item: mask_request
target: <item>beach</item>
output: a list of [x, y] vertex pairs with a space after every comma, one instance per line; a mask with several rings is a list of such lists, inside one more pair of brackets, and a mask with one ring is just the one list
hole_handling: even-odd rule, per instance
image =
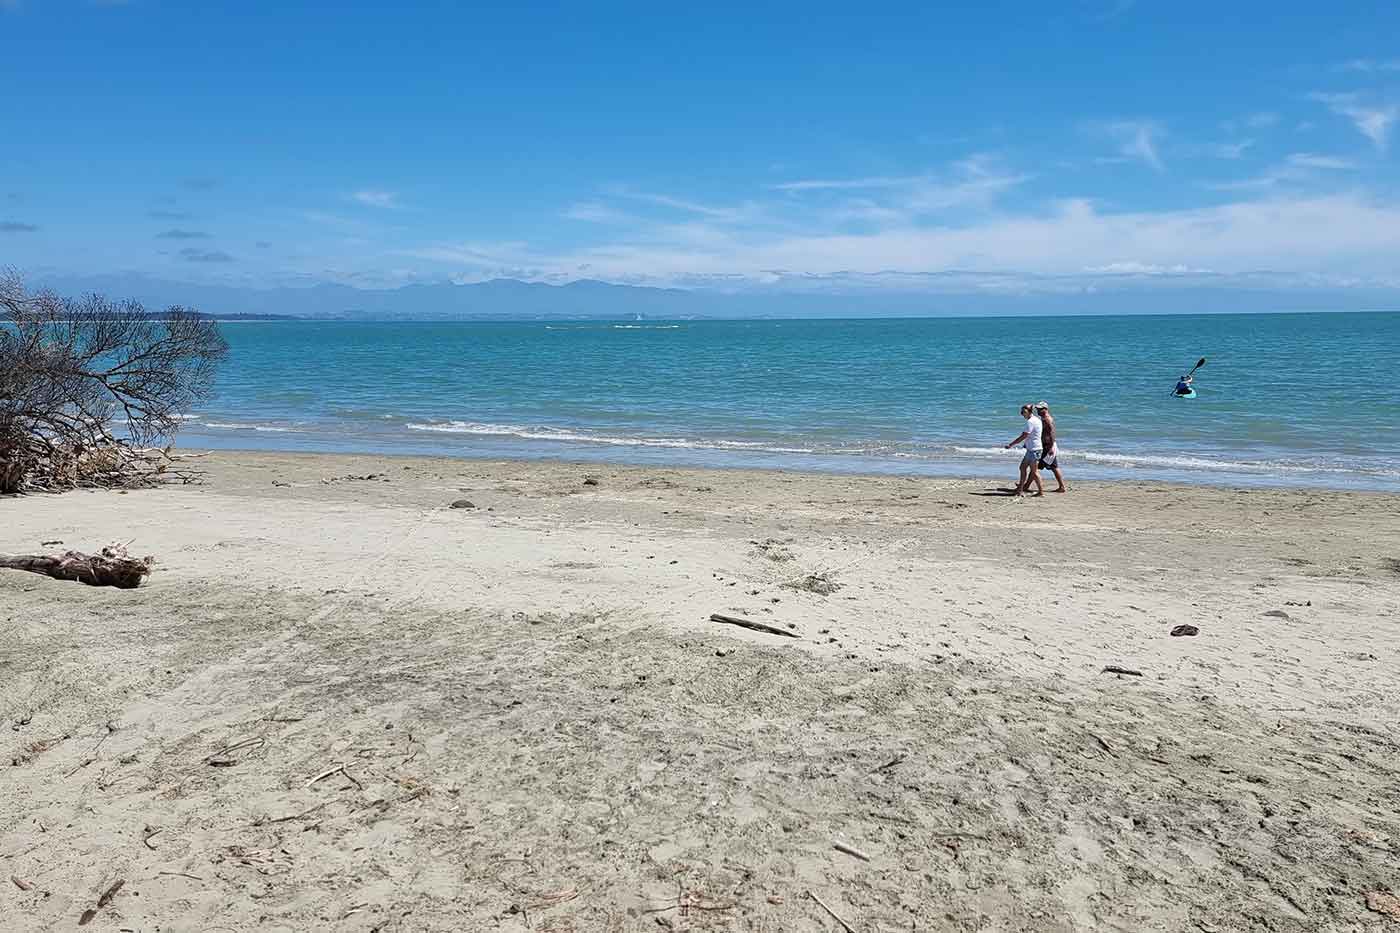
[[[0, 570], [0, 696], [5, 758], [0, 796], [0, 910], [6, 930], [70, 929], [90, 909], [92, 930], [1197, 930], [1346, 931], [1400, 929], [1400, 804], [1400, 501], [1397, 493], [1075, 480], [1072, 493], [1019, 501], [999, 494], [997, 480], [361, 455], [217, 451], [198, 457], [201, 485], [0, 499], [0, 554], [92, 551], [115, 541], [156, 558], [157, 570], [141, 589], [117, 592]], [[762, 622], [795, 638], [713, 622], [712, 613]]]

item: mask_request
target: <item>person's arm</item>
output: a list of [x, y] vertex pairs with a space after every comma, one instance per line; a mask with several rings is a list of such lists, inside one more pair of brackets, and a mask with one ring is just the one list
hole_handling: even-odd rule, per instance
[[1024, 430], [1018, 437], [1011, 442], [1005, 445], [1005, 449], [1009, 449], [1021, 443], [1030, 435]]

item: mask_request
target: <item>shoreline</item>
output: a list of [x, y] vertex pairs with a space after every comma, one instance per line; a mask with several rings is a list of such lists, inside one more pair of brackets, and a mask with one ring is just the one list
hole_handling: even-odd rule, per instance
[[[992, 481], [530, 461], [221, 452], [190, 461], [208, 472], [204, 485], [0, 499], [0, 553], [96, 548], [119, 539], [158, 564], [142, 588], [115, 592], [0, 570], [0, 713], [10, 792], [0, 796], [0, 872], [23, 880], [0, 906], [28, 929], [69, 925], [118, 879], [127, 884], [105, 911], [130, 928], [277, 925], [287, 929], [658, 929], [657, 915], [684, 929], [800, 929], [828, 921], [805, 892], [813, 892], [859, 929], [1150, 930], [1235, 929], [1243, 916], [1280, 931], [1371, 928], [1367, 897], [1400, 877], [1400, 638], [1400, 494], [1104, 482], [1030, 501], [991, 495]], [[787, 639], [711, 621], [715, 613], [759, 621], [797, 636]]]
[[[553, 440], [544, 437], [524, 439], [475, 438], [485, 449], [455, 451], [426, 439], [395, 445], [403, 449], [360, 447], [355, 440], [336, 446], [319, 437], [306, 447], [257, 446], [244, 443], [252, 438], [233, 439], [225, 446], [216, 436], [194, 434], [195, 439], [211, 443], [178, 444], [176, 448], [232, 454], [424, 458], [476, 462], [571, 463], [669, 469], [756, 470], [859, 477], [889, 476], [955, 480], [993, 479], [1016, 474], [1017, 452], [1008, 450], [1002, 458], [947, 455], [945, 459], [842, 453], [805, 452], [655, 444], [621, 445]], [[1070, 475], [1089, 474], [1082, 482], [1133, 483], [1160, 483], [1188, 486], [1400, 494], [1400, 480], [1384, 479], [1357, 471], [1337, 471], [1362, 477], [1347, 484], [1305, 467], [1271, 472], [1261, 469], [1225, 469], [1239, 464], [1223, 461], [1220, 469], [1199, 468], [1200, 472], [1176, 466], [1153, 468], [1084, 461], [1086, 455], [1067, 448], [1061, 455]], [[550, 446], [570, 448], [556, 451]]]
[[[1015, 478], [1018, 451], [1009, 451], [1005, 468], [989, 473], [897, 473], [873, 471], [804, 469], [782, 466], [738, 465], [715, 466], [684, 463], [650, 463], [621, 460], [592, 460], [566, 456], [512, 457], [481, 455], [424, 454], [392, 451], [346, 451], [288, 450], [250, 447], [224, 448], [195, 445], [188, 447], [176, 446], [171, 450], [175, 455], [226, 456], [255, 463], [261, 460], [293, 459], [310, 462], [345, 460], [361, 461], [385, 458], [392, 461], [450, 466], [465, 463], [500, 467], [573, 467], [589, 473], [608, 468], [623, 470], [658, 470], [680, 472], [739, 474], [749, 473], [765, 476], [789, 476], [853, 481], [901, 479], [942, 483], [1007, 485]], [[1219, 492], [1291, 492], [1400, 498], [1400, 490], [1366, 488], [1275, 485], [1145, 478], [1100, 478], [1077, 480], [1068, 475], [1072, 492], [1082, 486], [1088, 489], [1125, 486], [1213, 490]]]

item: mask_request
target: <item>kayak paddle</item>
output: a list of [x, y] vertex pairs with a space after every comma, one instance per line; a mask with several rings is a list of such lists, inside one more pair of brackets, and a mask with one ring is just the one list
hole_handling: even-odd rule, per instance
[[[1195, 371], [1205, 365], [1207, 361], [1203, 356], [1194, 367], [1188, 372], [1187, 376], [1193, 375]], [[1173, 397], [1177, 395], [1175, 388], [1172, 392]]]

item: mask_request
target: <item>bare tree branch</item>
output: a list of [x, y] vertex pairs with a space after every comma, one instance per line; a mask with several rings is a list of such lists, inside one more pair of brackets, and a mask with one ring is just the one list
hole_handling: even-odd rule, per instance
[[[129, 485], [181, 473], [166, 450], [144, 450], [138, 447], [172, 439], [180, 424], [179, 415], [211, 392], [215, 371], [228, 349], [215, 322], [179, 305], [153, 315], [136, 301], [112, 301], [94, 294], [71, 300], [46, 291], [28, 292], [16, 272], [0, 273], [0, 493], [94, 485]], [[112, 430], [118, 412], [124, 419], [120, 436]]]

